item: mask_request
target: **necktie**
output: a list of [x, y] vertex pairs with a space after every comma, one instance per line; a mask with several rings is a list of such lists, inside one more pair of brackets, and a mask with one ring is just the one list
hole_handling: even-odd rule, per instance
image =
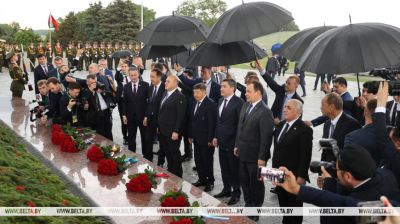
[[396, 121], [397, 109], [397, 103], [394, 103], [394, 104], [391, 116], [391, 125], [394, 126], [396, 125]]
[[168, 97], [168, 94], [166, 90], [163, 94], [162, 100], [160, 105], [160, 109]]
[[284, 113], [283, 113], [286, 103], [288, 96], [285, 94], [283, 102], [281, 111], [280, 118], [281, 121], [284, 120]]
[[133, 95], [136, 95], [137, 90], [136, 89], [136, 84], [133, 84]]
[[216, 73], [215, 76], [216, 81], [219, 85], [218, 73]]
[[194, 115], [195, 115], [200, 106], [201, 102], [197, 102], [196, 109], [195, 107]]
[[155, 98], [157, 93], [157, 86], [154, 86], [154, 90], [152, 96], [152, 102]]
[[223, 108], [222, 108], [220, 116], [222, 117], [222, 115], [226, 107], [227, 101], [229, 100], [225, 99], [224, 101]]
[[97, 93], [98, 92], [94, 92], [94, 93], [96, 100], [96, 107], [97, 111], [100, 111], [101, 109], [99, 97]]
[[332, 138], [334, 131], [335, 127], [336, 126], [331, 123], [330, 128], [329, 138]]
[[125, 84], [129, 83], [128, 82], [127, 76], [123, 76], [125, 77]]
[[43, 66], [46, 76], [48, 74], [48, 70], [46, 65], [44, 66]]
[[243, 121], [245, 121], [251, 110], [253, 106], [253, 104], [250, 104], [245, 113], [245, 115], [243, 119]]
[[278, 142], [280, 142], [282, 138], [287, 132], [289, 128], [289, 123], [287, 123], [286, 122], [285, 127], [281, 133], [278, 139]]

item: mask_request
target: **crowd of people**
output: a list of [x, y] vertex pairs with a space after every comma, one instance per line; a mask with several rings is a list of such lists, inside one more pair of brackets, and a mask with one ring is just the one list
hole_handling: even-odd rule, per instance
[[[69, 66], [62, 63], [62, 57], [56, 55], [53, 66], [44, 54], [36, 54], [39, 65], [33, 69], [36, 94], [48, 111], [39, 121], [44, 124], [50, 119], [56, 123], [90, 127], [98, 133], [112, 140], [112, 110], [118, 108], [124, 144], [135, 153], [139, 147], [145, 160], [154, 161], [153, 144], [158, 140], [157, 165], [164, 166], [166, 161], [168, 171], [182, 178], [182, 162], [190, 160], [194, 156], [198, 179], [193, 185], [204, 188], [206, 192], [212, 191], [215, 183], [213, 164], [215, 149], [218, 148], [223, 188], [215, 198], [229, 198], [228, 205], [238, 204], [242, 193], [246, 207], [258, 207], [264, 204], [265, 186], [259, 175], [259, 167], [265, 167], [271, 158], [272, 167], [284, 171], [286, 180], [282, 183], [274, 182], [277, 187], [271, 191], [277, 193], [280, 207], [302, 207], [304, 202], [323, 207], [357, 206], [357, 202], [378, 200], [384, 195], [397, 206], [400, 198], [400, 97], [396, 96], [388, 103], [388, 85], [383, 81], [378, 88], [375, 82], [364, 82], [361, 96], [353, 98], [347, 90], [347, 80], [341, 77], [334, 79], [332, 90], [328, 82], [323, 82], [321, 89], [326, 93], [321, 102], [322, 115], [310, 121], [303, 121], [302, 116], [306, 111], [302, 97], [297, 93], [297, 89], [305, 79], [299, 75], [289, 75], [284, 84], [280, 85], [274, 79], [274, 73], [280, 70], [271, 68], [274, 59], [270, 59], [265, 69], [257, 60], [255, 66], [260, 73], [249, 71], [245, 78], [245, 85], [236, 82], [224, 67], [201, 67], [200, 77], [195, 77], [195, 71], [183, 68], [178, 64], [173, 64], [176, 75], [172, 74], [167, 63], [152, 63], [150, 73], [150, 83], [143, 81], [142, 75], [144, 68], [141, 57], [135, 56], [130, 60], [126, 57], [119, 60], [114, 74], [106, 57], [89, 63], [86, 79], [75, 78], [69, 71]], [[329, 172], [322, 166], [318, 182], [319, 190], [305, 185], [310, 182], [309, 171], [313, 149], [313, 127], [324, 124], [322, 138], [335, 139], [339, 151], [323, 150], [321, 160], [335, 165], [334, 172]], [[12, 52], [7, 55], [10, 64], [11, 88], [14, 97], [21, 97], [25, 80], [17, 63], [19, 54]], [[354, 223], [354, 217], [321, 217], [321, 223]], [[270, 110], [265, 88], [260, 82], [259, 77], [265, 80], [269, 89], [276, 93]], [[301, 223], [304, 217], [284, 216], [282, 223]], [[77, 53], [69, 62], [79, 66], [81, 59]], [[137, 129], [141, 135], [141, 147], [136, 145]], [[179, 150], [182, 138], [185, 146], [183, 156]], [[305, 73], [296, 68], [297, 74]], [[257, 221], [259, 217], [249, 217]]]

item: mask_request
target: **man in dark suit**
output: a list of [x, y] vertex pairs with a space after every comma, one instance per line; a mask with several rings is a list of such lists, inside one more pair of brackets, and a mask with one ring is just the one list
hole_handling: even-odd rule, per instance
[[161, 100], [159, 114], [158, 118], [158, 122], [160, 133], [160, 148], [165, 152], [167, 159], [168, 167], [168, 171], [178, 176], [178, 177], [182, 177], [183, 170], [182, 169], [182, 160], [181, 155], [179, 149], [182, 136], [182, 130], [185, 120], [184, 121], [186, 110], [186, 100], [184, 95], [177, 90], [178, 84], [178, 79], [175, 75], [171, 75], [166, 79], [165, 86], [165, 91]]
[[[262, 206], [264, 200], [265, 188], [264, 183], [257, 178], [258, 167], [262, 166], [266, 166], [266, 163], [270, 157], [270, 147], [272, 143], [273, 131], [274, 126], [272, 113], [266, 105], [262, 101], [263, 88], [261, 83], [253, 81], [247, 84], [246, 95], [248, 102], [243, 105], [240, 114], [237, 134], [235, 144], [234, 154], [240, 158], [240, 180], [244, 196], [245, 204], [246, 207], [258, 207]], [[252, 217], [254, 220], [258, 220], [258, 217]]]
[[49, 71], [48, 76], [49, 77], [54, 77], [61, 81], [61, 73], [60, 75], [59, 70], [63, 64], [63, 58], [58, 56], [56, 56], [54, 60], [54, 63], [55, 67], [51, 70]]
[[66, 94], [66, 93], [61, 83], [57, 78], [53, 77], [50, 77], [46, 82], [47, 86], [49, 90], [49, 112], [47, 113], [48, 117], [48, 118], [52, 118], [53, 123], [60, 123], [60, 100], [62, 96]]
[[149, 87], [148, 83], [143, 81], [139, 81], [139, 72], [136, 68], [130, 67], [128, 73], [131, 81], [126, 85], [124, 86], [123, 97], [124, 108], [123, 113], [123, 120], [125, 125], [126, 123], [128, 130], [128, 149], [136, 153], [136, 140], [137, 128], [139, 128], [141, 138], [142, 154], [145, 149], [145, 126], [143, 125], [147, 104], [148, 95]]
[[[145, 137], [146, 141], [145, 146], [143, 153], [144, 158], [150, 161], [153, 161], [153, 141], [157, 133], [158, 121], [158, 117], [159, 109], [162, 97], [165, 90], [165, 86], [161, 79], [162, 75], [161, 71], [157, 69], [153, 69], [150, 74], [151, 85], [148, 92], [148, 104], [146, 110], [146, 112], [143, 123], [146, 128], [146, 132]], [[160, 163], [157, 164], [161, 166], [164, 162]], [[162, 161], [165, 159], [163, 157]]]
[[218, 102], [220, 97], [221, 97], [220, 90], [220, 85], [213, 81], [212, 82], [211, 75], [211, 68], [209, 67], [204, 67], [204, 65], [201, 69], [201, 78], [193, 79], [189, 79], [185, 76], [184, 75], [180, 75], [178, 76], [182, 83], [190, 87], [192, 87], [196, 84], [198, 83], [202, 83], [206, 85], [206, 88], [207, 96], [215, 102]]
[[224, 186], [221, 192], [213, 197], [219, 198], [226, 197], [231, 197], [227, 204], [229, 205], [233, 205], [239, 202], [241, 193], [240, 189], [239, 172], [239, 158], [234, 155], [233, 151], [235, 143], [235, 139], [239, 120], [240, 111], [244, 102], [243, 100], [235, 95], [236, 83], [233, 79], [224, 79], [221, 84], [221, 94], [223, 98], [221, 98], [218, 104], [218, 112], [215, 136], [213, 143], [215, 147], [219, 147], [219, 160], [221, 168], [222, 181]]
[[379, 150], [379, 141], [374, 131], [374, 124], [372, 120], [372, 115], [375, 111], [377, 104], [377, 99], [372, 99], [368, 101], [368, 102], [364, 110], [365, 124], [362, 128], [351, 132], [346, 135], [344, 142], [344, 146], [348, 145], [352, 145], [354, 144], [359, 145], [366, 149], [371, 155], [374, 160], [375, 160], [377, 165], [378, 165], [382, 158], [381, 153]]
[[[302, 121], [301, 117], [303, 110], [303, 105], [298, 99], [290, 99], [287, 103], [284, 109], [284, 114], [285, 120], [280, 123], [274, 132], [274, 151], [272, 161], [272, 167], [277, 168], [284, 166], [293, 171], [299, 185], [304, 185], [307, 181], [309, 182], [308, 170], [310, 163], [312, 151], [313, 130]], [[302, 207], [303, 203], [301, 201], [297, 200], [295, 196], [278, 187], [276, 190], [278, 197], [280, 207]], [[301, 216], [284, 216], [282, 223], [302, 223], [303, 217]]]
[[39, 54], [37, 57], [39, 64], [34, 70], [34, 77], [35, 93], [38, 94], [39, 94], [39, 90], [37, 84], [39, 80], [47, 80], [49, 77], [49, 72], [54, 69], [52, 65], [51, 64], [47, 62], [46, 56], [42, 54]]
[[265, 70], [267, 71], [265, 73], [268, 75], [274, 80], [275, 77], [280, 68], [280, 65], [278, 59], [278, 55], [274, 53], [274, 55], [268, 59]]
[[123, 94], [124, 86], [130, 82], [130, 79], [128, 75], [128, 71], [129, 67], [128, 68], [128, 63], [126, 62], [121, 61], [120, 65], [115, 64], [118, 66], [115, 76], [115, 79], [118, 85], [117, 89], [116, 98], [117, 98], [118, 110], [120, 117], [121, 123], [121, 127], [123, 138], [123, 143], [124, 145], [128, 145], [128, 141], [127, 126], [123, 121], [123, 106], [124, 108]]
[[62, 96], [60, 100], [60, 118], [61, 124], [65, 124], [69, 123], [72, 126], [81, 126], [84, 124], [83, 115], [83, 108], [82, 104], [77, 104], [77, 103], [80, 99], [78, 98], [81, 90], [81, 86], [77, 83], [73, 82], [68, 85], [68, 93], [63, 95]]
[[[362, 127], [360, 125], [356, 120], [350, 116], [343, 112], [343, 102], [341, 97], [336, 93], [330, 93], [325, 95], [322, 101], [321, 106], [321, 110], [323, 115], [329, 118], [329, 120], [325, 122], [323, 129], [323, 138], [332, 138], [336, 140], [338, 145], [339, 149], [343, 149], [345, 136], [349, 133]], [[336, 161], [334, 154], [330, 151], [323, 150], [321, 157], [321, 161]]]
[[[261, 82], [260, 81], [258, 77], [257, 73], [256, 73], [252, 71], [248, 71], [244, 79], [245, 85], [243, 85], [240, 82], [236, 83], [237, 87], [237, 90], [241, 91], [240, 98], [244, 100], [242, 101], [247, 101], [246, 96], [246, 86], [245, 86], [248, 82], [255, 81]], [[267, 93], [265, 88], [264, 87], [264, 92], [262, 98], [263, 102], [268, 106], [268, 98]]]
[[213, 156], [215, 149], [212, 143], [215, 131], [217, 113], [216, 104], [206, 96], [206, 88], [205, 84], [199, 83], [193, 87], [193, 93], [195, 101], [193, 103], [190, 110], [189, 143], [194, 143], [194, 153], [195, 165], [196, 165], [199, 178], [197, 182], [193, 184], [195, 187], [205, 186], [204, 192], [208, 192], [212, 190], [214, 186], [213, 161]]
[[386, 121], [387, 125], [394, 126], [396, 126], [396, 121], [399, 119], [398, 114], [399, 116], [400, 106], [400, 96], [393, 96], [393, 100], [387, 102], [386, 107]]
[[299, 77], [295, 76], [289, 76], [286, 81], [284, 85], [279, 85], [268, 73], [262, 70], [261, 64], [257, 60], [256, 64], [257, 68], [260, 72], [260, 73], [267, 84], [276, 94], [274, 102], [271, 108], [273, 114], [274, 120], [274, 124], [277, 125], [284, 119], [283, 114], [283, 110], [288, 100], [293, 99], [297, 99], [304, 103], [301, 97], [297, 93], [296, 91], [300, 81]]

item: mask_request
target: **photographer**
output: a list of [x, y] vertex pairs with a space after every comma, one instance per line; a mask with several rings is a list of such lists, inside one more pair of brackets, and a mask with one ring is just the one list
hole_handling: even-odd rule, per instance
[[64, 93], [65, 95], [65, 89], [57, 78], [53, 77], [50, 77], [46, 82], [48, 90], [50, 91], [49, 96], [49, 112], [47, 113], [48, 117], [48, 118], [52, 118], [53, 123], [60, 123], [60, 100]]
[[[391, 200], [400, 201], [400, 192], [397, 187], [397, 182], [394, 177], [392, 172], [386, 169], [375, 169], [375, 162], [366, 150], [359, 146], [348, 146], [342, 151], [340, 151], [336, 164], [336, 174], [338, 179], [332, 178], [331, 174], [326, 171], [324, 167], [321, 167], [323, 179], [324, 190], [320, 190], [298, 184], [293, 173], [283, 166], [279, 168], [285, 172], [285, 181], [282, 183], [275, 182], [274, 185], [280, 186], [288, 192], [297, 196], [298, 199], [304, 202], [313, 204], [322, 207], [338, 207], [342, 206], [349, 207], [355, 207], [359, 201], [372, 201], [379, 200], [380, 196], [384, 195]], [[347, 217], [339, 216], [337, 217], [321, 217], [321, 223], [355, 223], [354, 217]], [[337, 183], [346, 191], [336, 190]]]
[[67, 94], [63, 94], [60, 100], [60, 116], [61, 120], [60, 121], [61, 124], [65, 124], [69, 123], [73, 126], [80, 126], [84, 125], [82, 115], [83, 110], [83, 106], [82, 102], [78, 98], [81, 90], [81, 86], [77, 83], [75, 82], [71, 82], [68, 86], [68, 90]]
[[[388, 86], [387, 82], [382, 82], [379, 86], [377, 97], [377, 107], [374, 114], [372, 116], [373, 121], [375, 124], [375, 132], [376, 136], [380, 141], [380, 151], [382, 154], [382, 156], [385, 160], [385, 166], [389, 169], [393, 171], [396, 178], [400, 184], [400, 150], [397, 146], [399, 142], [398, 140], [399, 132], [399, 127], [395, 127], [391, 132], [392, 141], [389, 139], [386, 127], [386, 116], [385, 114], [386, 110], [385, 106], [388, 98]], [[400, 185], [396, 188], [400, 189]]]
[[110, 97], [110, 93], [105, 91], [105, 87], [102, 83], [98, 82], [96, 76], [92, 74], [88, 74], [86, 80], [88, 88], [83, 90], [82, 97], [83, 108], [84, 112], [83, 111], [84, 116], [85, 124], [96, 131], [96, 133], [101, 135], [113, 141], [112, 130], [111, 132], [112, 127], [111, 112], [110, 107], [107, 103], [107, 98]]
[[49, 93], [49, 89], [47, 86], [47, 81], [45, 80], [39, 80], [37, 84], [39, 90], [39, 94], [36, 95], [36, 102], [38, 102], [37, 110], [35, 110], [39, 112], [36, 114], [36, 118], [40, 118], [40, 121], [42, 125], [45, 125], [47, 123], [49, 114], [47, 111], [45, 114], [46, 109], [49, 108], [50, 104]]

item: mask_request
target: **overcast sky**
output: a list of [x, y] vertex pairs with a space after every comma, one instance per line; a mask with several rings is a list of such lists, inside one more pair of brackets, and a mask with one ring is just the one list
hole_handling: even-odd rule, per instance
[[[399, 14], [400, 4], [399, 0], [334, 0], [270, 0], [268, 1], [277, 4], [290, 11], [301, 29], [317, 26], [325, 25], [345, 25], [349, 23], [349, 19], [348, 15], [351, 14], [353, 23], [366, 22], [378, 22], [385, 23], [400, 27], [400, 19]], [[39, 0], [35, 1], [27, 0], [2, 1], [2, 9], [0, 15], [0, 23], [10, 23], [14, 21], [19, 22], [22, 27], [30, 27], [34, 29], [47, 29], [47, 21], [50, 11], [55, 18], [63, 17], [71, 11], [77, 12], [86, 9], [93, 0]], [[156, 11], [156, 17], [166, 15], [170, 15], [183, 0], [143, 0], [144, 5]], [[225, 0], [229, 9], [240, 4], [242, 0]], [[112, 0], [101, 0], [104, 6], [108, 5]], [[141, 0], [133, 0], [137, 4], [141, 4]], [[245, 2], [250, 2], [253, 0], [245, 0]]]

